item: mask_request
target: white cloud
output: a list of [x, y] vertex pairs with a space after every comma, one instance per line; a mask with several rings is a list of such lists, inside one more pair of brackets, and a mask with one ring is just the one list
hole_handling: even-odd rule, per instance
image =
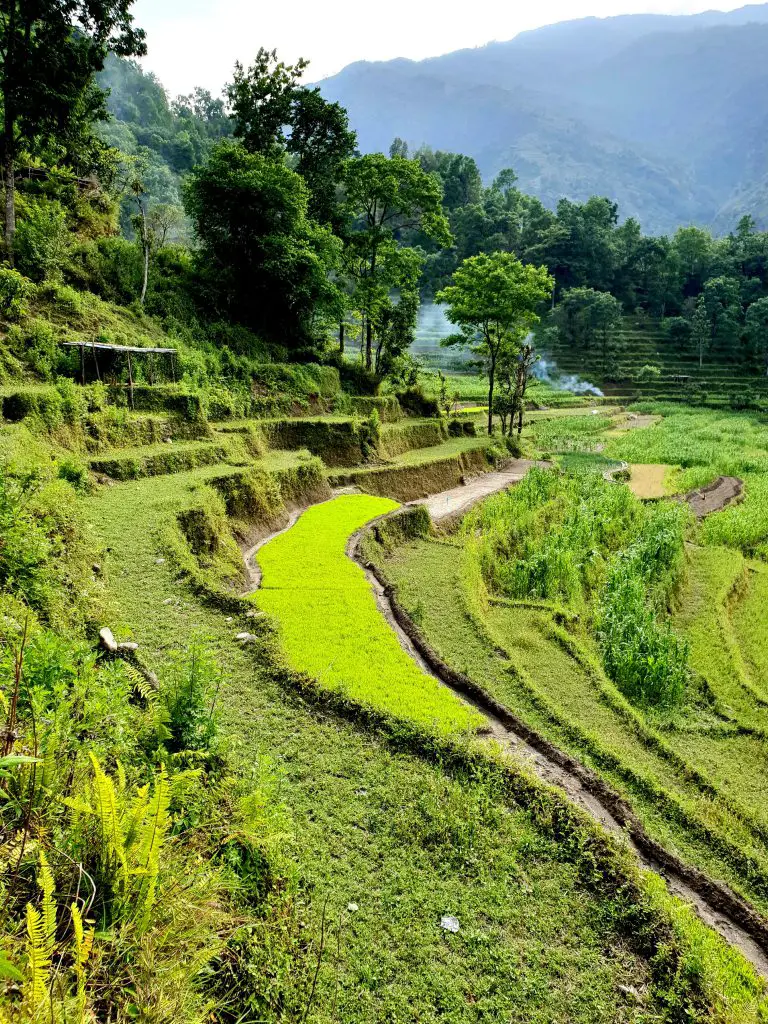
[[[416, 59], [510, 38], [523, 30], [574, 18], [644, 12], [678, 14], [711, 9], [712, 5], [696, 0], [539, 0], [535, 5], [521, 0], [477, 0], [469, 5], [453, 0], [391, 0], [376, 6], [353, 0], [273, 0], [269, 3], [256, 3], [251, 0], [137, 0], [134, 9], [136, 22], [147, 30], [149, 51], [143, 66], [155, 72], [172, 94], [189, 91], [198, 84], [218, 93], [230, 76], [235, 59], [247, 64], [261, 46], [277, 49], [281, 59], [292, 61], [301, 56], [310, 58], [309, 81], [333, 74], [355, 60], [383, 60], [400, 56]], [[721, 0], [717, 8], [731, 10], [742, 4]]]

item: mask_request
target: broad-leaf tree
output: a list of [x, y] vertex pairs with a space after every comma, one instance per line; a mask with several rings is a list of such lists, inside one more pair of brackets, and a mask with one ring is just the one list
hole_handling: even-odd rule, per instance
[[405, 273], [413, 263], [407, 249], [396, 244], [396, 236], [403, 232], [417, 230], [445, 247], [453, 241], [442, 207], [442, 190], [438, 178], [424, 171], [418, 161], [399, 156], [387, 157], [382, 154], [373, 154], [352, 159], [347, 164], [344, 179], [349, 225], [345, 248], [345, 269], [354, 282], [355, 303], [364, 321], [365, 366], [369, 370], [373, 369], [375, 337], [382, 328], [381, 314], [387, 307], [383, 301], [392, 289], [399, 289]]
[[555, 282], [546, 267], [523, 264], [514, 254], [498, 252], [470, 257], [462, 263], [453, 275], [452, 282], [437, 295], [436, 300], [447, 305], [446, 314], [450, 322], [459, 327], [461, 333], [445, 340], [450, 344], [464, 344], [484, 361], [489, 384], [488, 401], [488, 432], [493, 432], [494, 396], [496, 372], [500, 359], [519, 351], [528, 333], [539, 320], [538, 309], [541, 303], [550, 297]]
[[762, 370], [768, 374], [768, 297], [764, 297], [751, 304], [747, 310], [745, 318], [745, 338], [750, 357], [759, 364]]
[[294, 66], [278, 61], [276, 52], [261, 48], [251, 66], [246, 70], [241, 63], [236, 63], [234, 78], [227, 91], [234, 122], [234, 134], [249, 152], [258, 153], [275, 160], [283, 160], [287, 154], [295, 169], [306, 181], [310, 191], [309, 214], [321, 223], [339, 228], [341, 215], [337, 193], [344, 163], [356, 150], [356, 134], [350, 129], [346, 110], [337, 103], [325, 100], [318, 88], [310, 89], [300, 84], [309, 62], [301, 58]]
[[617, 346], [618, 329], [621, 323], [622, 311], [621, 303], [610, 293], [584, 287], [565, 290], [560, 302], [552, 314], [552, 318], [559, 331], [562, 344], [586, 354], [595, 348], [600, 350], [603, 371], [608, 369], [609, 357], [614, 353]]
[[199, 266], [211, 300], [222, 316], [230, 317], [271, 342], [296, 351], [311, 349], [331, 323], [338, 323], [342, 308], [340, 292], [331, 278], [339, 259], [340, 241], [307, 216], [309, 193], [303, 178], [283, 164], [246, 151], [241, 145], [226, 140], [215, 147], [207, 164], [191, 173], [185, 184], [185, 205], [200, 244]]
[[65, 148], [67, 140], [76, 137], [82, 142], [83, 131], [105, 116], [104, 93], [95, 85], [94, 76], [102, 68], [109, 50], [123, 56], [145, 53], [144, 33], [134, 27], [130, 10], [133, 0], [3, 0], [0, 10], [0, 98], [2, 105], [1, 143], [5, 189], [5, 242], [10, 259], [16, 223], [15, 208], [15, 171], [18, 158], [23, 153], [33, 156], [57, 146]]

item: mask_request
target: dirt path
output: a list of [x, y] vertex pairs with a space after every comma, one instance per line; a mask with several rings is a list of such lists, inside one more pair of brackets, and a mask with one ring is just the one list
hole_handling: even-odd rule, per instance
[[466, 512], [470, 507], [482, 499], [507, 488], [520, 481], [534, 465], [547, 466], [549, 463], [523, 459], [517, 459], [506, 464], [504, 468], [468, 479], [466, 484], [418, 500], [412, 503], [426, 506], [433, 522], [443, 525]]

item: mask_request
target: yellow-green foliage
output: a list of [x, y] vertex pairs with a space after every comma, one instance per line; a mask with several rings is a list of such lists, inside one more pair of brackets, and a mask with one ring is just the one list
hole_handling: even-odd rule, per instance
[[[24, 955], [17, 967], [9, 960], [4, 963], [4, 973], [19, 983], [20, 995], [9, 1008], [10, 1018], [17, 1024], [78, 1024], [93, 1019], [89, 1011], [87, 1017], [86, 969], [94, 944], [94, 929], [85, 928], [80, 907], [73, 901], [70, 910], [71, 938], [57, 944], [57, 907], [54, 899], [55, 889], [54, 879], [45, 854], [40, 849], [37, 879], [41, 897], [40, 907], [31, 902], [27, 904], [25, 916]], [[0, 1022], [5, 1022], [3, 999], [0, 995]], [[54, 970], [53, 959], [58, 952], [57, 963]]]
[[263, 574], [262, 588], [255, 596], [259, 607], [276, 617], [280, 638], [289, 662], [330, 689], [342, 691], [354, 699], [384, 711], [446, 733], [461, 732], [481, 724], [479, 716], [430, 676], [418, 669], [380, 613], [363, 571], [345, 554], [349, 537], [371, 520], [398, 507], [394, 501], [364, 495], [346, 495], [307, 510], [290, 530], [274, 539], [259, 551], [258, 558]]

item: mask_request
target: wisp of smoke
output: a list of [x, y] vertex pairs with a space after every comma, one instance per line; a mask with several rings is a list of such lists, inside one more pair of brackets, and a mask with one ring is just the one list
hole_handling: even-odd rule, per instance
[[599, 397], [603, 397], [603, 392], [594, 385], [574, 374], [561, 374], [558, 370], [554, 361], [542, 355], [535, 365], [533, 371], [534, 376], [557, 390], [567, 391], [576, 394], [589, 394]]

